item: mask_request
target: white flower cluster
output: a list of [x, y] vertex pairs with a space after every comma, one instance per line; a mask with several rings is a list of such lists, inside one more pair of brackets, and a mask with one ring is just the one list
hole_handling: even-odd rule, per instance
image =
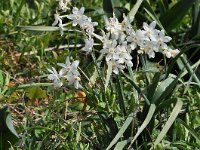
[[156, 23], [154, 20], [151, 24], [143, 23], [142, 29], [134, 30], [131, 24], [131, 22], [134, 20], [124, 15], [123, 17], [123, 21], [119, 22], [115, 15], [107, 20], [105, 30], [106, 28], [107, 32], [103, 32], [103, 36], [94, 33], [94, 26], [99, 25], [95, 22], [92, 22], [90, 17], [85, 16], [84, 13], [85, 9], [83, 7], [79, 9], [75, 7], [72, 9], [73, 14], [62, 16], [55, 14], [55, 21], [53, 25], [58, 24], [61, 29], [63, 29], [62, 18], [66, 17], [71, 20], [73, 26], [79, 25], [81, 29], [85, 32], [87, 37], [85, 40], [85, 46], [81, 49], [88, 53], [92, 51], [94, 43], [93, 36], [101, 40], [103, 47], [100, 51], [100, 53], [104, 54], [106, 59], [107, 63], [112, 64], [112, 69], [115, 74], [118, 74], [120, 70], [121, 72], [126, 66], [133, 67], [131, 52], [135, 50], [140, 54], [147, 54], [149, 58], [154, 58], [156, 52], [160, 52], [164, 54], [168, 58], [175, 57], [179, 52], [179, 50], [172, 50], [167, 44], [171, 39], [171, 37], [165, 35], [164, 30], [155, 29]]
[[112, 66], [112, 69], [115, 74], [118, 74], [120, 70], [121, 72], [127, 66], [131, 67], [133, 66], [131, 53], [130, 49], [130, 45], [128, 45], [128, 43], [126, 39], [126, 32], [130, 32], [131, 26], [131, 20], [124, 16], [124, 20], [120, 24], [115, 16], [112, 18], [110, 18], [106, 24], [106, 29], [108, 32], [109, 33], [104, 33], [102, 40], [103, 45], [103, 49], [99, 52], [104, 54], [107, 62], [111, 62]]
[[77, 67], [78, 69], [79, 62], [80, 61], [76, 60], [71, 63], [69, 57], [67, 57], [66, 60], [65, 64], [63, 63], [58, 63], [59, 66], [63, 68], [58, 72], [56, 70], [53, 66], [52, 69], [47, 69], [51, 74], [48, 75], [48, 79], [53, 81], [55, 89], [56, 88], [57, 88], [62, 86], [64, 81], [67, 82], [68, 85], [75, 85], [73, 86], [77, 89], [82, 88], [81, 84], [79, 83], [81, 79], [80, 78], [80, 72], [79, 74]]
[[78, 8], [74, 7], [72, 11], [73, 14], [67, 15], [67, 18], [73, 21], [72, 25], [74, 26], [79, 25], [82, 30], [86, 33], [87, 37], [85, 40], [85, 47], [84, 47], [81, 49], [87, 53], [91, 52], [93, 47], [94, 41], [92, 35], [93, 37], [94, 30], [94, 26], [96, 26], [99, 24], [96, 22], [92, 22], [91, 18], [84, 15], [85, 8], [84, 7], [80, 8], [80, 11]]
[[[133, 31], [126, 34], [128, 34], [127, 39], [128, 42], [130, 42], [132, 50], [137, 49], [137, 52], [140, 53], [144, 53], [148, 55], [150, 59], [155, 57], [155, 52], [160, 52], [164, 54], [169, 54], [165, 56], [169, 57], [167, 58], [174, 57], [179, 52], [178, 50], [174, 50], [174, 51], [170, 48], [168, 47], [166, 43], [168, 43], [171, 39], [171, 37], [167, 36], [165, 36], [165, 34], [164, 30], [159, 30], [155, 29], [156, 25], [156, 23], [154, 20], [149, 26], [147, 23], [143, 23], [143, 29], [140, 29], [136, 31], [132, 30]], [[170, 55], [169, 53], [174, 53]]]
[[85, 8], [83, 7], [79, 9], [75, 7], [73, 7], [72, 14], [68, 15], [59, 15], [59, 13], [54, 14], [55, 21], [54, 22], [52, 25], [54, 26], [58, 24], [59, 27], [61, 32], [61, 35], [63, 35], [64, 27], [67, 24], [63, 24], [62, 19], [66, 17], [71, 20], [72, 20], [72, 25], [74, 26], [79, 25], [82, 30], [83, 30], [87, 37], [84, 41], [85, 41], [85, 47], [84, 47], [81, 49], [87, 53], [91, 52], [93, 47], [94, 42], [93, 37], [94, 30], [94, 26], [96, 26], [99, 24], [96, 22], [92, 22], [90, 17], [88, 17], [85, 15], [84, 14]]
[[168, 43], [171, 39], [171, 37], [167, 36], [165, 36], [164, 30], [159, 30], [155, 29], [156, 25], [156, 23], [154, 20], [149, 26], [147, 23], [143, 23], [143, 28], [135, 31], [132, 27], [131, 22], [134, 21], [124, 15], [124, 19], [120, 24], [118, 20], [115, 16], [109, 19], [106, 24], [106, 28], [108, 32], [109, 33], [104, 34], [102, 42], [103, 44], [103, 48], [100, 52], [104, 54], [105, 54], [106, 60], [107, 62], [111, 61], [113, 65], [113, 73], [118, 74], [120, 69], [121, 72], [127, 66], [133, 67], [132, 60], [131, 51], [136, 50], [140, 54], [145, 53], [143, 54], [147, 54], [149, 58], [154, 58], [155, 56], [155, 52], [160, 52], [164, 54], [168, 58], [174, 57], [179, 53], [178, 49], [173, 50], [169, 47], [168, 47], [166, 43]]

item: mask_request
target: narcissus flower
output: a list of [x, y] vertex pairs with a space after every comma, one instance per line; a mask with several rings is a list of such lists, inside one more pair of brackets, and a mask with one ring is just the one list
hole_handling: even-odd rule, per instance
[[51, 74], [48, 75], [48, 79], [53, 81], [55, 89], [56, 88], [58, 88], [62, 86], [63, 84], [60, 79], [61, 78], [63, 74], [62, 74], [60, 70], [59, 74], [53, 66], [52, 69], [47, 68], [47, 69]]
[[83, 24], [87, 17], [84, 15], [85, 8], [83, 7], [82, 7], [79, 9], [75, 7], [73, 7], [72, 13], [74, 14], [67, 15], [67, 18], [73, 21], [72, 25], [75, 26], [78, 24]]
[[61, 78], [63, 82], [64, 81], [69, 85], [75, 85], [73, 86], [77, 89], [82, 88], [81, 84], [79, 83], [81, 79], [80, 78], [80, 73], [78, 72], [78, 68], [79, 62], [80, 61], [76, 60], [71, 63], [69, 57], [70, 56], [67, 56], [65, 64], [63, 63], [58, 63], [58, 66], [61, 66], [62, 68], [59, 72], [58, 74], [56, 70], [54, 70], [56, 69], [52, 67], [52, 71], [51, 69], [46, 69], [52, 74], [48, 75], [48, 79], [53, 80], [54, 82], [54, 87], [60, 87], [64, 84], [61, 82]]
[[64, 12], [70, 9], [69, 6], [69, 5], [71, 2], [71, 0], [59, 0], [59, 9], [63, 10]]
[[87, 54], [91, 52], [93, 48], [94, 42], [93, 38], [89, 38], [84, 40], [85, 42], [85, 46], [81, 49], [87, 53]]

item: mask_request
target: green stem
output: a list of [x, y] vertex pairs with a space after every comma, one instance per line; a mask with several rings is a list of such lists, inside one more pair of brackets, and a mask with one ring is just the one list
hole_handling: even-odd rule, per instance
[[51, 86], [54, 84], [52, 83], [29, 83], [31, 84], [27, 84], [19, 85], [18, 88], [21, 89], [29, 87], [38, 86]]

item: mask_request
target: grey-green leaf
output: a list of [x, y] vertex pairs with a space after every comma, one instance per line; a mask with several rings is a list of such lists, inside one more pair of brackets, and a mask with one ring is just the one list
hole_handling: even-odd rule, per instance
[[155, 141], [154, 145], [157, 146], [155, 145], [159, 144], [166, 134], [175, 120], [181, 110], [183, 103], [181, 100], [177, 100], [177, 102], [175, 106], [170, 115], [170, 116], [162, 130]]

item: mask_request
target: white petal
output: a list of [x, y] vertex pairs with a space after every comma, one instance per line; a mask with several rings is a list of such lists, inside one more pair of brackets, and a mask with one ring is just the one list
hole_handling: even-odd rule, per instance
[[148, 30], [148, 28], [149, 28], [147, 23], [145, 21], [143, 24], [143, 28], [146, 30]]
[[51, 80], [55, 80], [56, 78], [56, 76], [52, 74], [50, 74], [49, 76], [48, 74], [48, 79]]
[[48, 71], [53, 74], [54, 73], [51, 69], [47, 68]]
[[73, 62], [72, 65], [73, 68], [77, 68], [79, 64], [79, 61], [77, 60]]
[[153, 30], [156, 26], [156, 21], [153, 21], [150, 25], [150, 26]]

